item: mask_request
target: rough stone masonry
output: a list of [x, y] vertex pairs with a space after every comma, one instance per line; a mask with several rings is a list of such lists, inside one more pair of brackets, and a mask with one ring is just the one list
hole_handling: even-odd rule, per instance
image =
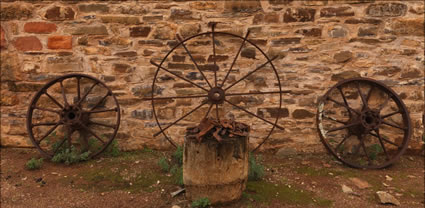
[[[414, 151], [422, 147], [423, 126], [421, 121], [424, 110], [424, 1], [381, 1], [375, 0], [325, 1], [270, 0], [266, 1], [177, 1], [113, 0], [91, 1], [63, 0], [54, 1], [48, 0], [1, 0], [1, 146], [31, 147], [25, 128], [25, 115], [31, 96], [49, 80], [71, 72], [85, 73], [99, 78], [114, 90], [122, 109], [122, 123], [117, 139], [124, 150], [140, 149], [146, 146], [153, 148], [168, 148], [169, 144], [163, 138], [153, 138], [153, 133], [157, 131], [150, 102], [142, 102], [142, 98], [150, 95], [152, 78], [156, 68], [150, 64], [150, 60], [160, 60], [175, 43], [177, 32], [185, 37], [210, 30], [207, 23], [218, 22], [217, 30], [243, 35], [250, 29], [250, 37], [268, 54], [280, 55], [274, 63], [281, 71], [285, 89], [293, 92], [283, 96], [282, 125], [286, 128], [285, 132], [275, 134], [264, 148], [303, 152], [323, 151], [314, 124], [317, 100], [330, 87], [341, 79], [363, 76], [382, 81], [399, 94], [409, 109], [414, 130], [409, 149]], [[190, 102], [172, 103], [169, 121], [175, 120], [181, 112], [194, 107]], [[186, 85], [174, 85], [183, 93], [191, 88]], [[244, 56], [251, 57], [256, 55], [248, 48], [243, 52]], [[181, 70], [188, 65], [180, 64], [175, 67]], [[268, 109], [269, 113], [277, 112], [273, 109]]]

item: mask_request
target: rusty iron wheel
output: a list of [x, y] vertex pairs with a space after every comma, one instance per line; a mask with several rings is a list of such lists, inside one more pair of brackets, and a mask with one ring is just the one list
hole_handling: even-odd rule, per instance
[[350, 167], [366, 169], [376, 169], [388, 167], [396, 161], [403, 154], [407, 147], [411, 134], [411, 123], [408, 111], [401, 99], [394, 91], [382, 83], [373, 79], [363, 78], [351, 78], [353, 79], [342, 80], [326, 92], [319, 102], [317, 116], [317, 124], [318, 132], [322, 142], [330, 153], [337, 159]]
[[[229, 33], [215, 31], [216, 23], [212, 23], [210, 32], [201, 33], [184, 39], [177, 34], [177, 42], [159, 63], [151, 62], [157, 69], [154, 75], [150, 98], [144, 98], [152, 101], [153, 114], [159, 131], [155, 133], [154, 137], [161, 135], [175, 147], [179, 144], [167, 134], [171, 127], [193, 125], [198, 124], [203, 118], [211, 117], [217, 120], [230, 115], [230, 119], [241, 119], [234, 114], [243, 114], [251, 128], [250, 139], [259, 138], [249, 147], [254, 151], [258, 150], [268, 139], [276, 128], [283, 131], [283, 127], [278, 125], [279, 115], [282, 110], [282, 88], [279, 74], [272, 62], [279, 56], [269, 58], [263, 50], [248, 38], [249, 30], [244, 37]], [[164, 122], [163, 106], [168, 104], [172, 105], [185, 100], [198, 106], [182, 111], [179, 117], [172, 122]], [[255, 83], [251, 80], [258, 75], [263, 75], [267, 71], [271, 73], [272, 81], [267, 77], [267, 81], [261, 80], [263, 85], [272, 86], [273, 90], [263, 90], [261, 86], [250, 90], [246, 89], [238, 91], [235, 86], [240, 84], [249, 86], [248, 82]], [[163, 84], [169, 80], [179, 81], [181, 86], [197, 88], [200, 93], [188, 94], [171, 93], [176, 85], [169, 85]], [[242, 48], [250, 46], [252, 54], [259, 54], [253, 60], [251, 65], [245, 67], [245, 72], [239, 59], [249, 60], [241, 55]], [[263, 113], [259, 107], [253, 107], [252, 102], [272, 102], [274, 115], [270, 117], [269, 112]], [[255, 131], [251, 122], [262, 126], [262, 136], [252, 136]], [[232, 58], [223, 52], [225, 47], [234, 43], [235, 52], [231, 54]], [[172, 68], [179, 64], [190, 69], [177, 70]], [[205, 48], [209, 47], [210, 52], [203, 51], [199, 52], [198, 44]], [[199, 58], [199, 54], [207, 55], [209, 61]], [[192, 116], [196, 111], [201, 112], [202, 115]], [[245, 101], [236, 103], [236, 97]], [[194, 73], [198, 76], [194, 78], [189, 77]], [[208, 64], [200, 65], [201, 61]], [[167, 86], [171, 89], [164, 90]], [[236, 79], [236, 75], [241, 76]], [[258, 53], [252, 52], [254, 50]]]
[[51, 158], [56, 154], [62, 150], [69, 149], [82, 153], [90, 151], [89, 158], [95, 157], [106, 149], [114, 139], [118, 131], [120, 123], [120, 109], [116, 98], [110, 89], [101, 81], [91, 76], [82, 74], [69, 74], [54, 79], [49, 82], [40, 89], [34, 96], [29, 106], [27, 113], [27, 129], [30, 139], [34, 145], [43, 156], [47, 158]]

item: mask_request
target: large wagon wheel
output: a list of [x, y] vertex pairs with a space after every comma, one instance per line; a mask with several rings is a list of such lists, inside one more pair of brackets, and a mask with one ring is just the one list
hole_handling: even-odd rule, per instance
[[[198, 34], [184, 39], [177, 34], [177, 42], [159, 63], [151, 62], [157, 69], [154, 75], [152, 86], [152, 94], [150, 98], [152, 102], [153, 114], [160, 131], [155, 133], [154, 136], [161, 135], [174, 146], [178, 145], [184, 137], [185, 126], [198, 124], [203, 118], [210, 117], [219, 120], [223, 118], [233, 119], [237, 118], [239, 122], [243, 122], [251, 126], [250, 137], [251, 143], [249, 147], [255, 151], [267, 140], [276, 128], [283, 130], [278, 124], [282, 103], [282, 90], [279, 75], [272, 62], [277, 56], [270, 59], [254, 42], [248, 39], [249, 32], [243, 37], [231, 33], [215, 31], [215, 24], [211, 24], [213, 31]], [[169, 136], [168, 130], [179, 135], [179, 142]], [[260, 104], [270, 106], [267, 108], [261, 108]], [[194, 108], [186, 107], [194, 103]], [[267, 72], [271, 75], [264, 76]]]
[[318, 106], [317, 121], [318, 130], [321, 140], [330, 153], [342, 162], [352, 167], [359, 168], [377, 169], [386, 167], [394, 163], [403, 153], [406, 150], [411, 133], [411, 125], [408, 110], [398, 95], [391, 89], [380, 82], [366, 78], [353, 78], [339, 82], [324, 94]]
[[93, 157], [104, 151], [116, 136], [120, 122], [120, 109], [117, 100], [110, 89], [101, 81], [93, 77], [82, 74], [71, 74], [59, 77], [49, 82], [41, 89], [36, 93], [31, 102], [27, 114], [27, 131], [32, 142], [42, 155], [51, 159], [54, 155], [62, 150], [70, 149], [82, 153], [90, 151], [89, 157]]

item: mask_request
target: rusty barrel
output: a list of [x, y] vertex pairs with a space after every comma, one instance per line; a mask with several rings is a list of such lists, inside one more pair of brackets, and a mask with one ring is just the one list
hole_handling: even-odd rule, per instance
[[239, 199], [242, 195], [243, 190], [245, 189], [248, 175], [248, 148], [249, 128], [243, 129], [238, 129], [238, 125], [244, 127], [241, 123], [237, 123], [233, 122], [233, 126], [222, 125], [223, 122], [212, 122], [209, 119], [210, 125], [207, 127], [203, 127], [193, 130], [188, 130], [185, 138], [183, 160], [183, 178], [186, 191], [186, 196], [191, 200], [196, 200], [200, 198], [207, 197], [212, 204], [231, 202]]

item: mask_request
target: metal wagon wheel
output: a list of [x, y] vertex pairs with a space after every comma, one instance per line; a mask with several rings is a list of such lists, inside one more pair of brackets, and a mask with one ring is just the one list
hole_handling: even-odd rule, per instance
[[[162, 135], [164, 139], [168, 140], [173, 146], [177, 147], [177, 142], [168, 135], [167, 130], [181, 135], [180, 142], [184, 135], [182, 126], [198, 124], [203, 118], [212, 117], [219, 120], [224, 117], [232, 119], [237, 118], [239, 122], [244, 122], [251, 126], [250, 140], [256, 140], [249, 147], [255, 151], [260, 148], [276, 128], [283, 130], [278, 124], [279, 114], [282, 110], [282, 88], [279, 75], [272, 62], [277, 56], [270, 59], [254, 42], [248, 39], [249, 32], [243, 37], [231, 33], [215, 31], [215, 23], [211, 24], [212, 31], [198, 34], [184, 39], [177, 34], [177, 42], [159, 63], [151, 62], [157, 69], [155, 73], [152, 85], [152, 94], [150, 98], [152, 102], [153, 114], [160, 131], [155, 133], [154, 136]], [[174, 112], [177, 102], [184, 106], [182, 112]], [[272, 107], [263, 109], [258, 106], [262, 103], [270, 103]], [[184, 105], [198, 105], [190, 109]], [[170, 118], [166, 115], [170, 113], [177, 116]], [[274, 89], [272, 91], [261, 89], [266, 87]], [[243, 48], [249, 48], [249, 52], [244, 52]], [[228, 52], [232, 52], [233, 58], [229, 57]], [[269, 72], [271, 76], [262, 76]], [[255, 136], [256, 132], [264, 136]], [[172, 86], [170, 82], [175, 82]]]
[[101, 81], [93, 77], [82, 74], [70, 74], [56, 78], [49, 82], [35, 94], [29, 106], [27, 114], [27, 131], [32, 142], [42, 155], [48, 158], [52, 158], [57, 153], [67, 149], [73, 150], [82, 153], [90, 151], [89, 157], [93, 157], [104, 151], [116, 136], [120, 122], [120, 109], [117, 100], [110, 89]]
[[400, 98], [393, 90], [386, 86], [381, 82], [366, 78], [354, 78], [341, 81], [327, 91], [319, 103], [317, 118], [317, 127], [321, 140], [330, 153], [339, 160], [349, 166], [357, 168], [377, 169], [386, 167], [394, 163], [404, 152], [408, 145], [412, 130], [408, 110]]

